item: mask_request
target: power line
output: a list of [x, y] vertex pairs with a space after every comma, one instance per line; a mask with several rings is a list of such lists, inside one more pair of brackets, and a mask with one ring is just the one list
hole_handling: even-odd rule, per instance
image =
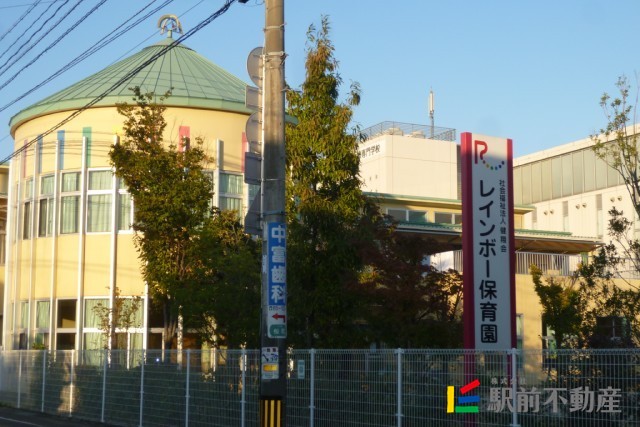
[[[25, 65], [12, 76], [0, 85], [0, 91], [4, 88], [18, 76], [19, 74], [32, 65], [43, 55], [58, 44], [62, 39], [70, 34], [74, 30], [89, 16], [95, 12], [99, 8], [108, 0], [100, 0], [100, 2], [96, 5], [72, 25], [72, 26], [38, 54], [29, 62]], [[0, 72], [1, 76], [4, 72]]]
[[[32, 6], [36, 5], [41, 2], [41, 0], [37, 0], [35, 3], [31, 3], [15, 5], [7, 6], [0, 6], [0, 10], [3, 9], [18, 8], [28, 6]], [[58, 2], [63, 0], [48, 0], [50, 1], [45, 1], [41, 3], [47, 4], [45, 3], [53, 3]]]
[[[16, 41], [20, 40], [31, 28], [29, 27], [35, 27], [39, 20], [53, 7], [53, 3], [51, 3], [36, 19], [33, 23], [22, 32], [16, 39]], [[11, 59], [14, 56], [38, 33], [45, 27], [41, 26], [32, 34], [30, 38], [21, 45], [13, 56], [7, 60], [0, 68], [6, 66]], [[46, 19], [52, 19], [57, 13], [69, 0], [65, 0], [65, 3], [57, 9], [51, 17]], [[9, 52], [10, 48], [8, 48], [0, 55], [0, 59]]]
[[72, 68], [126, 33], [163, 7], [164, 7], [175, 0], [166, 0], [158, 6], [151, 10], [121, 31], [118, 31], [129, 22], [158, 0], [153, 0], [135, 13], [128, 19], [106, 35], [92, 46], [79, 55], [54, 73], [30, 89], [0, 108], [0, 113], [16, 103], [62, 74]]
[[14, 23], [9, 26], [9, 30], [3, 34], [0, 38], [0, 42], [18, 25], [19, 25], [26, 16], [41, 2], [41, 0], [37, 0], [35, 3], [31, 4], [29, 8], [23, 14], [23, 15], [18, 18]]
[[25, 144], [20, 148], [5, 158], [0, 161], [0, 163], [5, 163], [26, 150], [32, 145], [37, 142], [39, 138], [42, 138], [50, 134], [72, 120], [83, 112], [99, 102], [107, 96], [113, 91], [132, 78], [149, 65], [169, 51], [181, 43], [186, 40], [219, 17], [228, 11], [232, 4], [238, 0], [226, 0], [223, 6], [193, 28], [171, 43], [163, 48], [141, 64], [127, 73], [119, 80], [104, 92], [81, 108], [77, 110], [61, 121]]

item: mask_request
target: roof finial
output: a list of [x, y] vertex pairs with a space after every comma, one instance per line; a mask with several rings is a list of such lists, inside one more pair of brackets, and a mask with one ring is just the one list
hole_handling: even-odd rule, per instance
[[161, 30], [161, 34], [164, 34], [165, 30], [168, 34], [167, 38], [172, 38], [172, 34], [174, 31], [180, 34], [183, 34], [182, 26], [177, 16], [172, 14], [166, 14], [159, 18], [158, 26]]

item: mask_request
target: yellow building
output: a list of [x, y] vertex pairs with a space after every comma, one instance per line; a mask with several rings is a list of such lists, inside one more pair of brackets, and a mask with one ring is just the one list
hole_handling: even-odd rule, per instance
[[130, 87], [138, 86], [144, 91], [160, 95], [170, 90], [172, 94], [167, 100], [165, 141], [178, 145], [185, 137], [202, 137], [207, 150], [216, 161], [208, 167], [214, 181], [216, 206], [245, 211], [248, 187], [243, 183], [243, 154], [246, 144], [243, 134], [249, 111], [245, 106], [245, 83], [184, 45], [168, 49], [173, 40], [167, 38], [21, 111], [12, 118], [10, 124], [17, 154], [11, 161], [8, 190], [9, 221], [4, 309], [3, 344], [5, 349], [26, 349], [44, 345], [51, 349], [83, 349], [100, 348], [99, 320], [93, 309], [98, 303], [109, 305], [117, 286], [123, 296], [143, 296], [144, 305], [137, 315], [141, 327], [121, 332], [128, 348], [160, 348], [162, 344], [162, 318], [150, 311], [148, 294], [141, 276], [139, 259], [133, 243], [131, 225], [134, 207], [126, 189], [113, 174], [108, 158], [108, 152], [122, 126], [123, 118], [116, 111], [116, 103], [133, 102]]

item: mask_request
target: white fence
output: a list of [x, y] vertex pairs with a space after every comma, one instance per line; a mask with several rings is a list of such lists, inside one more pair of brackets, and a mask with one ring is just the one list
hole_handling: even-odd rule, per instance
[[[524, 352], [514, 350], [494, 353], [453, 350], [295, 350], [288, 354], [286, 426], [463, 426], [469, 419], [479, 426], [640, 426], [640, 352], [635, 350]], [[165, 352], [142, 352], [70, 351], [13, 351], [0, 353], [0, 403], [26, 409], [126, 426], [254, 426], [258, 425], [259, 360], [257, 351], [210, 351]]]

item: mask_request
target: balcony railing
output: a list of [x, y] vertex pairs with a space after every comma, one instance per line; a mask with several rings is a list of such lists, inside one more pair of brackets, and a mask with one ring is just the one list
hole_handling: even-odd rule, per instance
[[[529, 270], [531, 265], [535, 265], [542, 271], [543, 275], [552, 276], [561, 276], [568, 277], [574, 275], [580, 263], [590, 260], [587, 256], [577, 255], [544, 253], [526, 252], [518, 251], [516, 254], [516, 274], [525, 275], [530, 274]], [[462, 250], [447, 252], [434, 255], [430, 260], [431, 264], [440, 270], [446, 270], [451, 268], [463, 273], [463, 263]], [[638, 272], [631, 260], [623, 260], [614, 273], [614, 277], [626, 279], [640, 279], [640, 272]]]
[[456, 129], [424, 125], [389, 121], [385, 121], [362, 130], [362, 134], [366, 135], [367, 139], [371, 139], [377, 136], [384, 135], [392, 135], [407, 136], [420, 139], [428, 139], [446, 141], [456, 141]]

